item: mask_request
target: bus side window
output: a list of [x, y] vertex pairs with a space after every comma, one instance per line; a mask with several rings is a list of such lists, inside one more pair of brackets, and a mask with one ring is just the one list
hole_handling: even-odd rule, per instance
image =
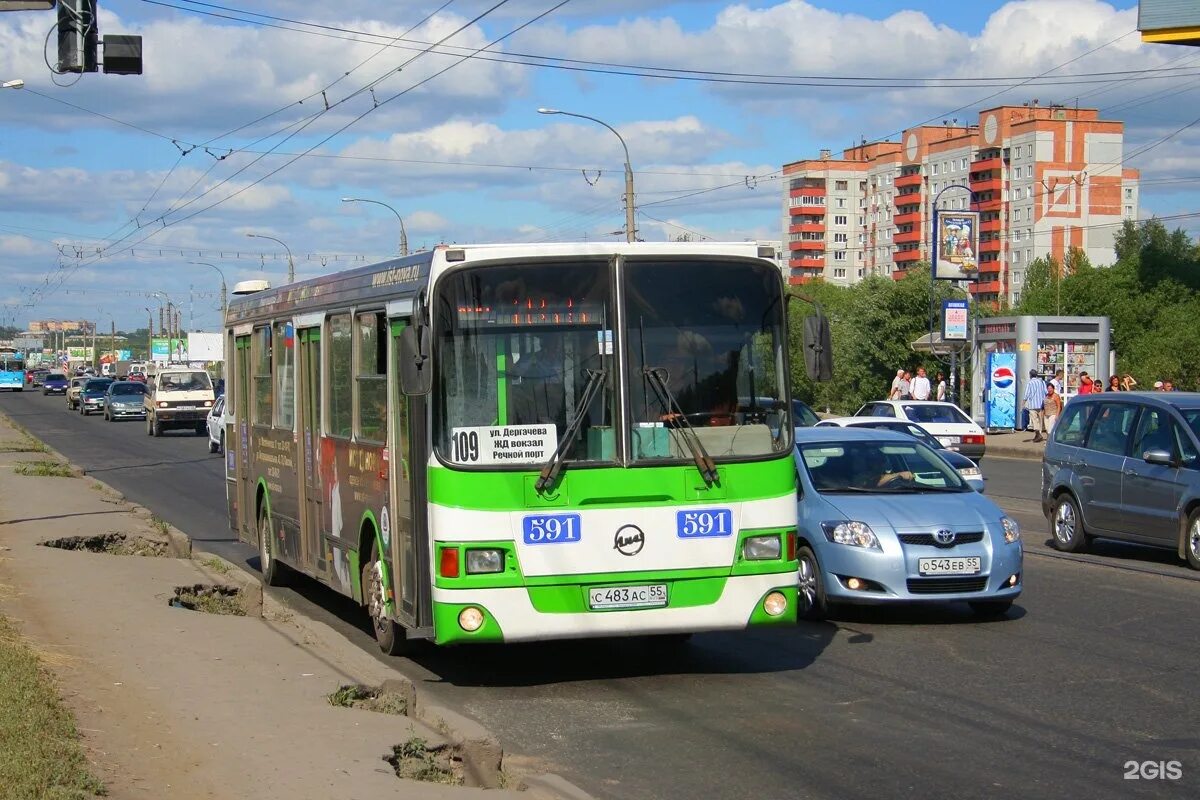
[[385, 316], [381, 313], [372, 312], [358, 315], [356, 328], [357, 356], [355, 375], [356, 392], [355, 397], [358, 424], [357, 433], [361, 439], [382, 442], [386, 439], [386, 420], [387, 358], [386, 354], [387, 332]]

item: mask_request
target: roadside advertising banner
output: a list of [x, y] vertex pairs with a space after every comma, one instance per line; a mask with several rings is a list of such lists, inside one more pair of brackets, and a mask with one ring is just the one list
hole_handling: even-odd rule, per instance
[[91, 348], [72, 346], [67, 348], [67, 355], [69, 360], [91, 360]]
[[975, 281], [978, 277], [978, 242], [979, 216], [977, 212], [963, 211], [938, 211], [936, 216], [934, 274], [935, 279], [944, 280]]
[[987, 428], [1016, 428], [1016, 398], [1017, 390], [1016, 353], [988, 353], [987, 367], [988, 373], [986, 397], [985, 420]]
[[969, 306], [967, 300], [944, 300], [942, 304], [942, 337], [944, 341], [964, 341], [968, 339], [968, 324]]

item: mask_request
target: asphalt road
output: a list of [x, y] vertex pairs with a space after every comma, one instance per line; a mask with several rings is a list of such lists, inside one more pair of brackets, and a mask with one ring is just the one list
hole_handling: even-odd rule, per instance
[[[700, 635], [678, 650], [661, 650], [635, 639], [426, 651], [396, 666], [499, 734], [507, 750], [528, 756], [602, 798], [753, 798], [1144, 797], [1183, 797], [1200, 795], [1200, 737], [1194, 724], [1198, 577], [1166, 553], [1121, 546], [1079, 559], [1050, 555], [1037, 501], [1037, 462], [987, 458], [988, 493], [1022, 522], [1026, 532], [1025, 592], [1006, 620], [982, 623], [957, 606], [842, 612], [834, 621], [769, 632]], [[149, 439], [139, 423], [112, 424], [67, 413], [63, 400], [28, 393], [0, 396], [0, 408], [84, 468], [232, 560], [253, 566], [253, 551], [231, 540], [224, 512], [222, 460], [207, 454], [205, 439], [180, 434]], [[357, 645], [375, 651], [359, 613], [331, 592], [306, 582], [283, 599], [344, 631]], [[1179, 779], [1127, 779], [1128, 762], [1179, 761]]]

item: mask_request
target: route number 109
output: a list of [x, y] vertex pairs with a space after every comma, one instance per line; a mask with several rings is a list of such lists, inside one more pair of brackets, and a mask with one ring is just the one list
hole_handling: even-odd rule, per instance
[[526, 544], [553, 544], [577, 542], [581, 539], [580, 514], [562, 514], [560, 515], [549, 515], [527, 516], [523, 518], [523, 539]]
[[454, 461], [460, 463], [475, 462], [479, 460], [479, 440], [478, 433], [474, 431], [459, 431], [451, 435], [454, 453]]

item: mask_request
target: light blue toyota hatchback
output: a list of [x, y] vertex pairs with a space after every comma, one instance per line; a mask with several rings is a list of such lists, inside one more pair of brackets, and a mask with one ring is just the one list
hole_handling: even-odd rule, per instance
[[887, 431], [856, 428], [809, 427], [795, 429], [798, 478], [799, 566], [799, 613], [805, 619], [820, 619], [833, 603], [874, 604], [965, 601], [980, 615], [1004, 615], [1022, 590], [1022, 550], [1019, 527], [996, 504], [973, 489], [935, 451], [911, 437]]

